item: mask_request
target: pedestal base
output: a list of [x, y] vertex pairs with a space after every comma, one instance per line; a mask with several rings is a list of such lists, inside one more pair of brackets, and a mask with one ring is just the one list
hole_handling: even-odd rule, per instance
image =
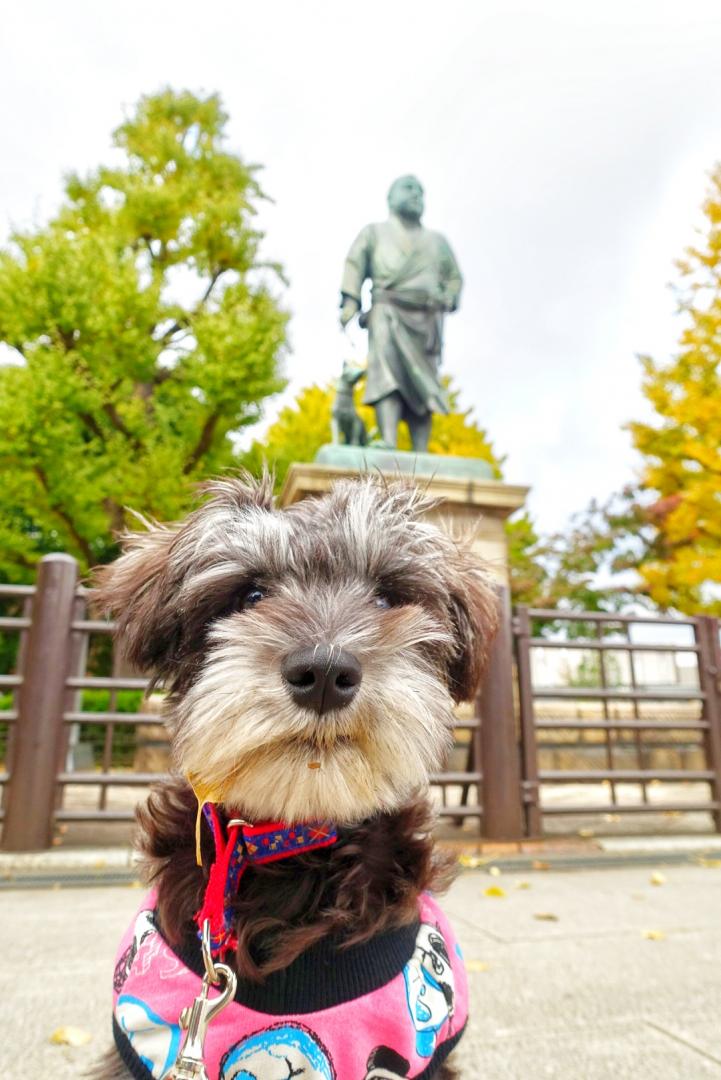
[[414, 477], [433, 478], [439, 473], [448, 478], [463, 480], [482, 480], [493, 479], [493, 467], [483, 459], [427, 453], [417, 453], [375, 446], [362, 447], [331, 443], [321, 447], [315, 458], [315, 463], [351, 470], [355, 473], [377, 471], [389, 476], [397, 474], [410, 475]]

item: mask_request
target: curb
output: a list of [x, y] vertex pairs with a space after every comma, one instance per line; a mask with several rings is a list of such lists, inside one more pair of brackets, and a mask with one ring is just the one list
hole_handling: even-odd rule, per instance
[[56, 870], [131, 870], [137, 862], [135, 852], [129, 847], [97, 848], [53, 848], [47, 851], [31, 852], [0, 852], [0, 878], [7, 873]]
[[507, 873], [596, 870], [612, 869], [622, 867], [651, 867], [679, 865], [721, 865], [721, 852], [717, 848], [704, 851], [675, 852], [665, 851], [655, 854], [639, 851], [621, 854], [600, 852], [574, 855], [549, 855], [542, 858], [521, 855], [513, 858], [479, 859], [475, 864], [472, 857], [465, 866], [461, 863], [464, 873], [484, 872], [489, 875], [491, 868]]
[[132, 848], [93, 848], [89, 849], [54, 849], [38, 852], [0, 853], [0, 889], [39, 888], [55, 888], [81, 886], [139, 885], [136, 856]]

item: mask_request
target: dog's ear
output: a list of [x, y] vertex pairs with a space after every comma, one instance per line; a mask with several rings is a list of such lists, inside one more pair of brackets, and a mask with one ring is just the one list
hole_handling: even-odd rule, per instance
[[146, 532], [128, 534], [122, 539], [123, 553], [114, 563], [97, 568], [92, 575], [93, 604], [105, 614], [116, 617], [116, 637], [123, 653], [132, 664], [141, 670], [162, 669], [164, 660], [172, 654], [178, 638], [177, 620], [170, 605], [171, 580], [170, 555], [172, 545], [177, 536], [178, 527], [149, 524]]
[[117, 619], [116, 636], [125, 657], [140, 670], [166, 674], [173, 669], [178, 654], [187, 644], [183, 639], [189, 621], [178, 598], [187, 574], [223, 542], [224, 528], [230, 520], [237, 526], [238, 514], [251, 506], [270, 511], [273, 507], [273, 478], [266, 469], [258, 480], [248, 474], [211, 481], [202, 487], [205, 502], [184, 521], [166, 526], [145, 521], [146, 531], [128, 534], [122, 540], [123, 553], [115, 562], [97, 569], [93, 575], [93, 601], [100, 609]]
[[500, 612], [500, 598], [481, 563], [470, 551], [460, 549], [456, 565], [449, 581], [448, 601], [456, 647], [456, 652], [448, 667], [449, 690], [455, 702], [470, 701], [477, 693], [483, 673], [490, 644], [497, 630]]

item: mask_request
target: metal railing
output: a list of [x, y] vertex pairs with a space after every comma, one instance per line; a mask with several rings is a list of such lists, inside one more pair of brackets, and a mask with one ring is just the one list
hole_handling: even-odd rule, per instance
[[[520, 606], [515, 613], [514, 630], [518, 685], [523, 798], [528, 836], [542, 835], [544, 815], [616, 815], [645, 813], [705, 812], [711, 815], [716, 830], [721, 832], [721, 713], [719, 709], [719, 634], [717, 620], [706, 617], [677, 618], [594, 612], [571, 613]], [[601, 768], [543, 768], [539, 746], [539, 734], [567, 731], [596, 734], [595, 748], [603, 754]], [[587, 685], [539, 686], [531, 668], [535, 651], [562, 650], [591, 654], [598, 661]], [[659, 654], [688, 657], [691, 661], [688, 685], [645, 685], [638, 675], [639, 658]], [[647, 734], [672, 736], [703, 748], [704, 768], [665, 768], [653, 760], [654, 741]], [[544, 804], [541, 794], [559, 784], [607, 788], [608, 799]], [[665, 787], [680, 784], [702, 784], [708, 795], [699, 799], [650, 798], [651, 785]], [[633, 641], [632, 631], [686, 628], [691, 641]], [[618, 655], [627, 657], [627, 679], [610, 678], [609, 659]], [[566, 705], [559, 717], [540, 712], [539, 703]], [[668, 717], [663, 710], [670, 703], [687, 707], [684, 715]], [[629, 748], [636, 757], [635, 767], [626, 767], [618, 761], [622, 749], [627, 757]], [[597, 716], [581, 715], [581, 704], [595, 703]], [[538, 626], [552, 623], [555, 637], [539, 635]], [[569, 628], [585, 631], [582, 636], [569, 635]], [[641, 797], [629, 799], [629, 786]], [[576, 714], [568, 710], [568, 704], [576, 704]]]

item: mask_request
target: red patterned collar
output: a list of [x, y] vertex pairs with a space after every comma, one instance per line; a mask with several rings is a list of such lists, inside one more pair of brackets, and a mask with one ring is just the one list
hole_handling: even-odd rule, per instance
[[337, 841], [337, 833], [334, 827], [325, 823], [312, 823], [288, 824], [281, 822], [264, 822], [251, 824], [239, 818], [230, 818], [224, 826], [216, 804], [206, 802], [203, 806], [203, 814], [210, 827], [215, 847], [215, 859], [211, 866], [202, 906], [194, 917], [201, 933], [205, 920], [209, 920], [211, 949], [215, 958], [238, 946], [232, 927], [232, 903], [242, 875], [250, 864], [271, 862], [297, 854], [330, 846]]

